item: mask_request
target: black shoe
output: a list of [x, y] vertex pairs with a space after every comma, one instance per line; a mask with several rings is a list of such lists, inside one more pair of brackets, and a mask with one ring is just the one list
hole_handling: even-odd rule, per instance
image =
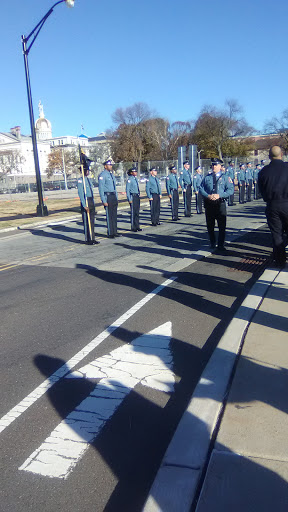
[[159, 222], [158, 221], [157, 225], [161, 225], [163, 223]]
[[137, 232], [139, 230], [135, 229], [131, 229], [132, 232]]
[[117, 237], [121, 237], [122, 235], [118, 233], [117, 233], [113, 236]]
[[215, 243], [211, 243], [210, 245], [210, 249], [213, 250], [216, 248], [216, 244]]
[[91, 241], [86, 241], [85, 244], [88, 245], [93, 245], [93, 242]]
[[107, 237], [111, 239], [115, 238], [115, 236], [113, 235], [107, 235]]
[[228, 253], [227, 249], [223, 246], [218, 247], [220, 246], [218, 246], [216, 252], [216, 254], [225, 255], [229, 254]]
[[100, 243], [100, 242], [95, 240], [92, 241], [93, 245], [101, 244]]
[[135, 231], [140, 231], [138, 232], [142, 231], [142, 228], [139, 228]]

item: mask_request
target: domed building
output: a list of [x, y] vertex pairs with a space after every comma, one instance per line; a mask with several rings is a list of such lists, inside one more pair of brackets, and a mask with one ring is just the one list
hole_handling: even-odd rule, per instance
[[36, 120], [35, 125], [36, 136], [37, 140], [41, 141], [49, 139], [53, 138], [52, 137], [52, 129], [51, 122], [45, 118], [43, 106], [40, 99], [38, 104], [39, 114], [39, 118]]

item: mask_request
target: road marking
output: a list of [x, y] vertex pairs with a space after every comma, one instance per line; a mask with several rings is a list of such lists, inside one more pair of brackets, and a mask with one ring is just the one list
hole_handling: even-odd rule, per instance
[[139, 337], [130, 344], [122, 346], [95, 360], [78, 371], [68, 374], [66, 378], [76, 378], [101, 379], [87, 398], [82, 401], [52, 432], [44, 442], [24, 463], [19, 469], [45, 476], [66, 479], [77, 463], [108, 421], [131, 391], [138, 383], [151, 388], [168, 393], [174, 391], [175, 377], [172, 371], [173, 357], [169, 347], [172, 335], [171, 322], [167, 322], [159, 327]]
[[115, 330], [129, 319], [145, 305], [156, 295], [160, 293], [163, 289], [173, 283], [178, 277], [174, 276], [166, 280], [133, 306], [106, 329], [97, 336], [83, 348], [66, 363], [62, 366], [47, 379], [21, 401], [0, 419], [0, 433], [6, 429], [10, 424], [24, 412], [42, 396], [57, 382], [76, 366], [80, 362], [93, 350], [112, 334]]

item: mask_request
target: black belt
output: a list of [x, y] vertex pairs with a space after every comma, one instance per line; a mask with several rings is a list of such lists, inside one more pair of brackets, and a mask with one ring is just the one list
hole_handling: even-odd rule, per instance
[[111, 195], [115, 195], [115, 192], [106, 192], [107, 197], [108, 196]]
[[140, 194], [138, 193], [131, 193], [132, 196], [140, 196]]

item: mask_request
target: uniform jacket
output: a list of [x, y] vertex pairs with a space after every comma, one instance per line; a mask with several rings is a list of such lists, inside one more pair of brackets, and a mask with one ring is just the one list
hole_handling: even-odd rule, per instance
[[247, 184], [250, 181], [248, 180], [253, 180], [253, 169], [251, 168], [247, 168], [245, 172], [245, 180]]
[[147, 179], [146, 184], [146, 193], [149, 199], [153, 198], [152, 197], [152, 194], [157, 194], [161, 195], [161, 185], [159, 179], [150, 175], [149, 179]]
[[219, 194], [220, 198], [224, 199], [232, 195], [234, 191], [234, 187], [231, 179], [225, 173], [220, 173], [216, 178], [216, 190], [217, 191], [213, 192], [213, 171], [210, 171], [203, 179], [200, 186], [199, 190], [205, 199], [206, 198], [213, 193]]
[[239, 169], [237, 173], [237, 178], [238, 182], [245, 181], [246, 173], [245, 175], [245, 170], [243, 169]]
[[182, 189], [184, 189], [188, 186], [186, 185], [192, 185], [192, 176], [190, 171], [184, 168], [180, 173], [179, 181]]
[[256, 168], [253, 170], [253, 179], [255, 182], [258, 181], [258, 175], [260, 171], [260, 169]]
[[235, 168], [230, 166], [227, 168], [226, 175], [229, 177], [233, 180], [235, 179]]
[[198, 173], [196, 173], [193, 177], [193, 188], [195, 193], [198, 193], [199, 191], [200, 186], [203, 179], [203, 175]]
[[178, 186], [179, 186], [177, 174], [172, 173], [168, 175], [166, 179], [166, 188], [168, 195], [171, 195], [171, 191], [174, 190], [178, 190]]
[[[84, 187], [83, 183], [83, 179], [82, 177], [78, 179], [77, 183], [78, 189], [78, 193], [81, 203], [82, 207], [85, 208], [86, 206], [86, 201]], [[94, 200], [93, 190], [93, 186], [90, 178], [85, 176], [86, 198], [90, 197]]]
[[129, 202], [132, 202], [132, 194], [139, 194], [140, 196], [140, 192], [138, 180], [136, 176], [129, 176], [126, 183], [126, 192], [127, 198]]
[[116, 181], [114, 176], [113, 173], [105, 169], [100, 173], [98, 180], [99, 179], [98, 183], [99, 185], [99, 192], [101, 200], [103, 203], [107, 203], [107, 192], [114, 192], [116, 195], [117, 200], [118, 196], [116, 188]]
[[258, 176], [258, 183], [259, 189], [264, 201], [268, 203], [272, 201], [288, 201], [288, 163], [284, 162], [281, 160], [275, 159], [261, 169]]

